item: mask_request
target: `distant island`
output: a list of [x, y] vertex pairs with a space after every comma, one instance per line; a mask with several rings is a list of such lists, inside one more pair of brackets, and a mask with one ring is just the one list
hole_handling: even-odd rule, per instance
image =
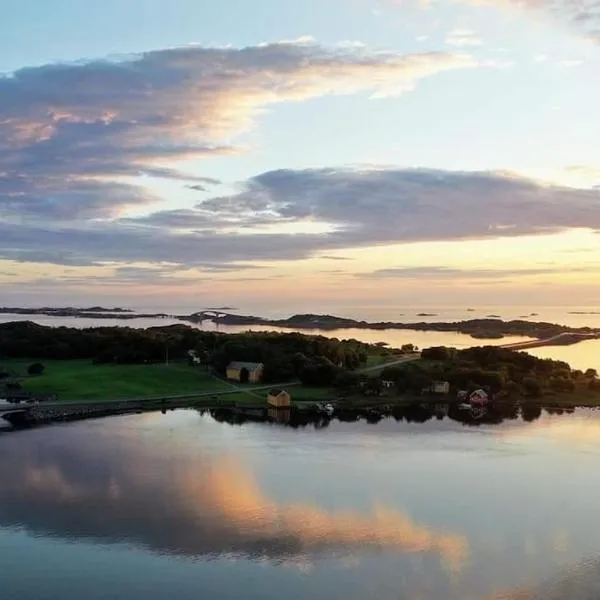
[[[124, 308], [106, 309], [101, 307], [83, 308], [46, 308], [0, 308], [0, 314], [43, 315], [58, 317], [74, 317], [100, 319], [120, 319], [124, 320], [169, 318], [184, 322], [197, 324], [206, 321], [221, 325], [240, 326], [268, 326], [301, 330], [311, 330], [330, 331], [344, 329], [435, 331], [465, 334], [477, 339], [500, 339], [504, 336], [517, 336], [535, 339], [509, 346], [513, 349], [524, 349], [548, 345], [563, 345], [572, 344], [588, 339], [600, 338], [600, 328], [584, 327], [575, 327], [553, 323], [532, 321], [520, 319], [505, 321], [495, 315], [491, 317], [451, 322], [434, 321], [402, 322], [385, 321], [373, 322], [332, 315], [323, 315], [308, 313], [294, 315], [284, 319], [271, 319], [257, 316], [234, 314], [221, 309], [208, 309], [188, 315], [169, 315], [165, 313], [136, 313]], [[428, 312], [420, 314], [430, 316]]]
[[544, 340], [567, 334], [573, 335], [571, 343], [576, 340], [600, 336], [600, 328], [582, 327], [573, 327], [554, 323], [519, 320], [504, 321], [498, 318], [483, 318], [452, 322], [393, 322], [389, 321], [375, 322], [361, 321], [345, 317], [331, 315], [297, 314], [285, 319], [270, 319], [254, 316], [224, 313], [216, 317], [213, 313], [200, 312], [187, 316], [178, 316], [180, 320], [196, 323], [206, 320], [224, 325], [248, 326], [257, 325], [310, 330], [364, 329], [377, 330], [401, 329], [406, 330], [451, 332], [466, 334], [476, 338], [498, 339], [503, 336], [521, 336]]
[[149, 318], [163, 318], [168, 315], [160, 313], [145, 314], [143, 313], [136, 313], [130, 309], [116, 307], [114, 308], [107, 308], [99, 306], [94, 306], [87, 308], [61, 307], [54, 308], [50, 307], [32, 308], [10, 307], [0, 307], [0, 314], [39, 315], [58, 317], [92, 318], [97, 319], [126, 319]]

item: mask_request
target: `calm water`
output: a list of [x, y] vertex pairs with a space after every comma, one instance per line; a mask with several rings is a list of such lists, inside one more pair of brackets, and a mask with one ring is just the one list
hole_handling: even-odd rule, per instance
[[571, 415], [546, 415], [529, 424], [518, 420], [472, 428], [446, 419], [418, 424], [385, 420], [376, 425], [332, 422], [326, 429], [294, 429], [264, 424], [227, 425], [192, 411], [122, 417], [0, 435], [0, 559], [2, 600], [125, 599], [332, 599], [486, 600], [502, 598], [598, 598], [600, 543], [597, 520], [600, 497], [600, 412], [579, 410]]

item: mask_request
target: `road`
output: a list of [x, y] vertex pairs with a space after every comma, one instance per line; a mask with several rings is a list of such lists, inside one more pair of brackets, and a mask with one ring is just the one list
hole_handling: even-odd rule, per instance
[[380, 364], [358, 370], [356, 372], [360, 374], [369, 373], [385, 369], [383, 368], [399, 365], [408, 362], [414, 361], [420, 359], [420, 353], [412, 353], [414, 354], [407, 355], [399, 359], [393, 361]]
[[571, 345], [582, 341], [600, 338], [600, 333], [581, 333], [564, 332], [548, 338], [542, 339], [538, 339], [527, 341], [501, 345], [499, 347], [512, 350], [523, 350], [540, 347], [548, 346]]

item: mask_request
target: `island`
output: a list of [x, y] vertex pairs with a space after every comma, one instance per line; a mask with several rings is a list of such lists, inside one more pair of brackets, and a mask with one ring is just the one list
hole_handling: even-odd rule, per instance
[[595, 369], [577, 370], [562, 361], [540, 359], [526, 353], [495, 346], [482, 346], [463, 349], [435, 347], [418, 350], [409, 343], [400, 348], [298, 333], [250, 332], [230, 334], [202, 330], [181, 324], [143, 329], [117, 327], [75, 328], [54, 328], [23, 321], [0, 324], [0, 397], [7, 401], [0, 411], [7, 419], [29, 425], [44, 422], [188, 406], [234, 410], [269, 410], [269, 397], [286, 398], [284, 408], [302, 411], [374, 418], [391, 414], [395, 407], [419, 404], [433, 406], [444, 402], [458, 409], [478, 411], [505, 403], [526, 407], [533, 403], [559, 407], [600, 405], [600, 380]]
[[99, 306], [94, 306], [87, 308], [63, 307], [49, 307], [33, 308], [11, 307], [0, 307], [0, 314], [31, 315], [41, 315], [55, 317], [89, 318], [94, 319], [120, 319], [127, 320], [145, 318], [166, 318], [168, 315], [164, 313], [137, 313], [130, 309], [117, 307], [113, 308], [107, 308]]
[[528, 348], [549, 345], [570, 345], [584, 340], [600, 338], [600, 328], [577, 327], [545, 322], [538, 322], [520, 319], [507, 321], [497, 318], [489, 318], [473, 319], [454, 322], [388, 322], [370, 322], [330, 315], [306, 314], [297, 314], [285, 319], [269, 319], [260, 317], [225, 313], [217, 315], [211, 312], [200, 312], [187, 316], [178, 316], [179, 320], [195, 323], [200, 323], [206, 320], [223, 325], [249, 326], [256, 325], [303, 330], [316, 330], [329, 331], [341, 329], [399, 330], [436, 331], [466, 334], [478, 339], [499, 339], [504, 336], [516, 336], [534, 338], [533, 340], [518, 343], [524, 348]]
[[568, 345], [591, 339], [600, 338], [600, 327], [577, 327], [547, 322], [526, 320], [522, 318], [506, 321], [495, 315], [484, 318], [448, 322], [440, 321], [397, 322], [389, 321], [372, 322], [326, 314], [314, 314], [310, 313], [296, 314], [283, 319], [273, 319], [257, 316], [230, 313], [224, 310], [208, 309], [187, 315], [160, 313], [138, 313], [123, 309], [103, 309], [98, 306], [90, 309], [68, 308], [0, 308], [0, 314], [39, 315], [80, 318], [129, 320], [140, 319], [171, 319], [185, 323], [200, 324], [206, 321], [221, 325], [241, 326], [245, 327], [262, 326], [295, 330], [318, 331], [331, 331], [344, 329], [393, 330], [436, 331], [465, 334], [477, 339], [500, 339], [504, 336], [517, 336], [534, 339], [518, 343], [522, 349], [550, 345]]

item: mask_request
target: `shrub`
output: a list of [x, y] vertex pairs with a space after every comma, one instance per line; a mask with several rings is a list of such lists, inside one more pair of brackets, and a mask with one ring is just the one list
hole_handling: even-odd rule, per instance
[[32, 376], [39, 375], [43, 374], [43, 373], [45, 369], [44, 365], [38, 362], [39, 363], [34, 363], [28, 366], [27, 373]]

